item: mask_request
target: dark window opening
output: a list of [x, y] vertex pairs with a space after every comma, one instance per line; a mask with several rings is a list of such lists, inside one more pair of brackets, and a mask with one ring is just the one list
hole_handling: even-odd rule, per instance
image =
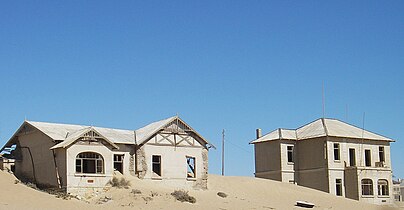
[[338, 196], [342, 196], [342, 179], [336, 179], [336, 195]]
[[350, 166], [356, 166], [356, 165], [355, 149], [354, 148], [350, 148], [349, 151], [349, 160]]
[[122, 155], [114, 154], [114, 169], [118, 171], [122, 174], [123, 174], [123, 165], [124, 155]]
[[196, 168], [195, 157], [186, 157], [187, 165], [187, 178], [196, 178]]
[[102, 156], [96, 153], [88, 152], [83, 152], [85, 153], [81, 153], [76, 156], [76, 173], [83, 173], [98, 174], [102, 174], [104, 173], [104, 169], [103, 158]]
[[361, 183], [362, 189], [362, 195], [373, 195], [373, 184], [371, 179], [362, 179]]
[[338, 143], [334, 143], [334, 160], [340, 160], [340, 144]]
[[293, 162], [293, 146], [287, 146], [287, 154], [288, 162], [291, 163]]
[[365, 166], [366, 166], [370, 167], [371, 165], [371, 150], [365, 150]]
[[379, 148], [379, 160], [380, 162], [384, 162], [385, 161], [385, 157], [384, 148], [385, 147], [381, 146]]
[[382, 180], [378, 180], [378, 195], [384, 196], [388, 196], [389, 194], [389, 192], [388, 181], [384, 179], [380, 179]]
[[153, 155], [152, 158], [152, 167], [153, 175], [156, 176], [161, 176], [161, 156], [157, 155]]

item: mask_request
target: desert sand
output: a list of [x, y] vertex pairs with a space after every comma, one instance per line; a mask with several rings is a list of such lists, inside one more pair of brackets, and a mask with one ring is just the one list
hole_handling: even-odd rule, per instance
[[[0, 209], [33, 209], [38, 210], [57, 209], [57, 210], [72, 209], [160, 209], [233, 209], [307, 209], [295, 206], [297, 200], [307, 201], [317, 205], [312, 209], [340, 209], [344, 210], [353, 209], [365, 209], [369, 210], [384, 209], [404, 209], [399, 207], [390, 207], [373, 205], [362, 203], [352, 200], [334, 196], [326, 193], [290, 184], [267, 180], [248, 177], [237, 177], [209, 175], [208, 190], [187, 190], [190, 195], [196, 198], [196, 203], [193, 204], [185, 202], [183, 203], [176, 200], [169, 194], [175, 190], [180, 190], [173, 187], [169, 187], [161, 183], [145, 180], [140, 180], [134, 177], [124, 177], [131, 181], [131, 186], [127, 189], [111, 188], [103, 192], [83, 195], [80, 200], [73, 198], [69, 200], [57, 198], [53, 195], [33, 189], [21, 183], [15, 183], [16, 178], [7, 172], [0, 171], [1, 196], [0, 197]], [[217, 192], [222, 192], [228, 195], [226, 198], [218, 197]]]

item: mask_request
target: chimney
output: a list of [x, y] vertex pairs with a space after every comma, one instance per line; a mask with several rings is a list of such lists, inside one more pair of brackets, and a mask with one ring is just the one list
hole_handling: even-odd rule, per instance
[[262, 135], [262, 133], [260, 128], [257, 128], [256, 131], [256, 137], [257, 139], [261, 137]]

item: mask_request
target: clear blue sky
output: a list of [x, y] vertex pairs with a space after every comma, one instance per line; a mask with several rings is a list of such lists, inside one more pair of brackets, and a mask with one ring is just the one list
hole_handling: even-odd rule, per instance
[[0, 143], [4, 144], [26, 118], [31, 120], [83, 124], [129, 129], [135, 129], [147, 124], [179, 113], [182, 118], [219, 148], [210, 152], [210, 173], [220, 173], [220, 152], [221, 130], [226, 129], [227, 148], [226, 155], [226, 174], [252, 176], [254, 171], [253, 146], [247, 143], [255, 137], [255, 129], [261, 127], [265, 133], [279, 127], [296, 128], [322, 116], [322, 84], [324, 80], [326, 92], [326, 116], [343, 120], [362, 127], [362, 113], [366, 113], [365, 128], [397, 140], [392, 146], [393, 175], [404, 178], [403, 154], [404, 142], [404, 1], [163, 1], [81, 1], [1, 1], [0, 9]]

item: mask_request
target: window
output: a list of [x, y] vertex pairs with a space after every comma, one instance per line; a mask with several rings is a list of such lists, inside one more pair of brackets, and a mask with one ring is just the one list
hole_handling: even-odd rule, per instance
[[349, 160], [350, 166], [356, 166], [356, 165], [355, 149], [354, 148], [350, 148], [349, 151]]
[[380, 179], [379, 181], [378, 179], [378, 195], [383, 196], [388, 196], [389, 194], [389, 192], [388, 181], [384, 179]]
[[123, 174], [123, 165], [124, 155], [120, 154], [114, 154], [114, 169], [118, 171], [122, 174]]
[[385, 147], [381, 146], [379, 148], [379, 160], [380, 162], [384, 162], [385, 161], [385, 157], [384, 148]]
[[336, 179], [336, 195], [338, 196], [342, 196], [342, 179]]
[[81, 153], [76, 156], [76, 173], [80, 173], [99, 174], [103, 174], [104, 172], [104, 162], [103, 158], [100, 154], [92, 152], [83, 152], [85, 153]]
[[293, 162], [293, 148], [295, 147], [291, 146], [287, 146], [287, 154], [288, 162], [291, 163]]
[[362, 179], [361, 183], [362, 187], [362, 195], [373, 195], [373, 184], [371, 179]]
[[340, 160], [340, 144], [338, 143], [334, 143], [333, 147], [334, 145], [334, 160]]
[[196, 178], [196, 171], [195, 167], [196, 165], [195, 161], [195, 157], [186, 157], [187, 165], [187, 178]]
[[371, 165], [371, 151], [369, 150], [365, 150], [365, 166], [366, 166], [370, 167]]
[[161, 175], [161, 156], [159, 155], [153, 155], [152, 158], [152, 166], [153, 176], [157, 176], [160, 177]]

